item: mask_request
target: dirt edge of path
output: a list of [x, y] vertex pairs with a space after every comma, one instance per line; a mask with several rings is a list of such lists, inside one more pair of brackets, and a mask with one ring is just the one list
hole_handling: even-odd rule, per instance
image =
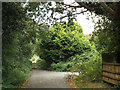
[[29, 81], [29, 77], [31, 76], [32, 71], [30, 71], [26, 76], [26, 80], [25, 81], [21, 87], [22, 88], [27, 88], [25, 86], [27, 85]]

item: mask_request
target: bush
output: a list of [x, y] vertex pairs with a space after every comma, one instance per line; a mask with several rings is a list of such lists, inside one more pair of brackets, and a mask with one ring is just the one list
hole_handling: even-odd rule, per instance
[[73, 63], [75, 64], [75, 67], [73, 68], [76, 68], [76, 71], [80, 72], [80, 76], [78, 77], [82, 80], [87, 81], [97, 81], [101, 80], [101, 76], [102, 66], [102, 61], [101, 57], [98, 52], [85, 52], [85, 53], [81, 55], [77, 55], [72, 57], [74, 61], [75, 61], [75, 60], [77, 61]]
[[73, 62], [59, 62], [57, 63], [52, 63], [50, 69], [50, 70], [57, 71], [71, 71], [72, 69], [72, 65], [71, 67], [72, 63]]
[[43, 69], [47, 69], [49, 66], [49, 64], [44, 60], [40, 58], [39, 58], [36, 63], [38, 63], [36, 64], [40, 66], [39, 67]]
[[102, 61], [101, 57], [99, 53], [95, 51], [90, 51], [92, 52], [85, 52], [82, 54], [81, 55], [77, 54], [76, 55], [69, 58], [68, 58], [66, 62], [53, 63], [51, 64], [51, 68], [50, 68], [51, 70], [60, 71], [73, 71], [81, 73], [78, 75], [81, 75], [76, 78], [79, 79], [86, 81], [97, 81], [101, 80], [102, 63]]
[[47, 35], [46, 39], [42, 39], [39, 45], [39, 46], [41, 49], [41, 50], [38, 55], [43, 59], [47, 61], [47, 62], [54, 63], [52, 62], [56, 63], [59, 63], [61, 61], [66, 62], [68, 58], [77, 54], [81, 54], [86, 51], [91, 51], [91, 45], [88, 40], [87, 41], [83, 34], [82, 29], [82, 27], [77, 23], [72, 22], [72, 25], [69, 25], [69, 23], [63, 24], [59, 23], [50, 27], [50, 31], [48, 37]]
[[4, 88], [18, 88], [18, 86], [15, 86], [9, 83], [5, 82], [2, 86], [2, 89], [4, 90]]
[[[3, 13], [2, 18], [4, 18], [3, 21], [3, 25], [2, 30], [4, 34], [2, 36], [2, 41], [3, 39], [2, 46], [2, 79], [2, 86], [5, 88], [14, 87], [18, 87], [23, 83], [25, 79], [25, 75], [30, 71], [31, 67], [32, 66], [30, 61], [28, 60], [31, 58], [32, 54], [32, 47], [31, 38], [30, 36], [29, 41], [27, 38], [29, 33], [28, 32], [29, 28], [28, 27], [29, 25], [24, 21], [29, 20], [25, 13], [26, 12], [24, 8], [21, 7], [21, 3], [18, 3], [12, 2], [10, 3], [2, 3]], [[10, 12], [14, 13], [10, 15], [11, 16], [6, 17], [9, 13]]]
[[26, 77], [25, 73], [17, 69], [13, 69], [13, 71], [11, 71], [8, 78], [11, 82], [11, 84], [15, 85], [19, 85], [23, 84], [25, 80], [25, 75]]

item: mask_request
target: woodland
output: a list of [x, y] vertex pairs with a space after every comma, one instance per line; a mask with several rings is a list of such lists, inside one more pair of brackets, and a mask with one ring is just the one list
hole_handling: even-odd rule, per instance
[[[41, 68], [52, 71], [67, 71], [83, 73], [76, 77], [76, 81], [75, 84], [77, 84], [88, 81], [93, 82], [101, 82], [102, 62], [102, 53], [114, 53], [117, 59], [116, 63], [120, 63], [119, 59], [120, 49], [120, 2], [79, 2], [76, 1], [71, 4], [66, 4], [63, 2], [56, 2], [52, 1], [44, 2], [2, 2], [2, 88], [20, 88], [23, 83], [25, 82], [27, 74], [32, 70], [32, 66], [33, 56], [36, 55], [40, 58], [36, 61]], [[95, 22], [95, 27], [93, 32], [87, 36], [83, 34], [83, 30], [81, 25], [77, 22], [75, 22], [77, 14], [83, 14], [89, 11], [91, 15], [88, 14], [88, 20], [91, 16], [94, 22], [94, 17], [92, 17], [93, 12], [99, 18], [98, 22]], [[77, 8], [81, 8], [81, 12], [76, 12]], [[55, 17], [57, 14], [61, 14], [59, 18]], [[67, 22], [63, 20], [67, 17]]]

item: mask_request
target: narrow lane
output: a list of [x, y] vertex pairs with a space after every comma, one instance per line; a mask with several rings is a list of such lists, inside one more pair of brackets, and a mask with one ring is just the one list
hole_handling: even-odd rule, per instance
[[26, 84], [25, 88], [71, 88], [73, 87], [69, 84], [71, 83], [66, 82], [66, 78], [69, 74], [73, 74], [69, 72], [57, 72], [42, 70], [33, 70], [30, 77], [26, 83], [25, 86]]

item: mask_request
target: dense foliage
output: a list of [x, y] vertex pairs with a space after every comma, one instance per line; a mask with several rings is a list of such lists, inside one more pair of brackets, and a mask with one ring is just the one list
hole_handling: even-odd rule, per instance
[[2, 85], [3, 83], [2, 87], [5, 88], [13, 88], [20, 87], [23, 83], [25, 81], [26, 75], [31, 69], [31, 62], [28, 60], [30, 59], [32, 55], [32, 51], [31, 47], [32, 43], [30, 43], [30, 39], [27, 40], [27, 38], [26, 33], [27, 33], [25, 20], [28, 19], [25, 13], [25, 12], [24, 8], [23, 8], [21, 3], [2, 3], [2, 22], [2, 55], [2, 80], [3, 78]]
[[117, 60], [115, 61], [119, 62], [119, 57], [120, 51], [119, 47], [120, 49], [120, 24], [119, 26], [117, 21], [112, 21], [107, 18], [108, 17], [100, 16], [100, 18], [98, 22], [97, 22], [95, 26], [95, 30], [91, 35], [91, 40], [90, 38], [91, 43], [95, 44], [97, 50], [102, 53], [114, 53], [115, 56]]
[[84, 53], [85, 52], [91, 51], [95, 48], [92, 46], [91, 45], [88, 40], [87, 41], [83, 34], [82, 28], [79, 24], [72, 21], [69, 22], [71, 23], [58, 23], [50, 27], [50, 31], [48, 36], [44, 39], [43, 39], [38, 43], [40, 44], [38, 44], [41, 49], [38, 53], [40, 55], [40, 59], [41, 58], [48, 62], [47, 63], [51, 64], [51, 70], [52, 69], [53, 69], [52, 67], [56, 67], [58, 69], [55, 65], [57, 65], [61, 67], [62, 69], [62, 64], [61, 66], [57, 64], [64, 63], [66, 63], [66, 67], [65, 65], [66, 69], [67, 67], [68, 58], [77, 54], [79, 54], [79, 55]]
[[76, 71], [80, 73], [80, 76], [75, 79], [77, 80], [84, 79], [84, 81], [97, 81], [101, 80], [102, 62], [100, 54], [96, 50], [95, 46], [90, 44], [89, 40], [87, 40], [84, 36], [82, 32], [82, 27], [77, 23], [71, 21], [71, 23], [58, 23], [53, 26], [50, 27], [50, 29], [49, 36], [48, 36], [44, 39], [41, 40], [38, 44], [41, 49], [38, 53], [42, 59], [38, 60], [38, 65], [39, 65], [44, 69], [59, 71]]
[[48, 65], [46, 61], [45, 60], [40, 58], [41, 59], [36, 60], [38, 61], [36, 62], [39, 67], [39, 68], [44, 69], [48, 69]]
[[76, 60], [76, 63], [73, 65], [75, 65], [74, 69], [75, 67], [74, 71], [76, 68], [76, 71], [80, 72], [80, 76], [76, 77], [77, 82], [84, 81], [82, 82], [93, 81], [100, 81], [101, 79], [102, 65], [102, 60], [100, 55], [97, 51], [94, 51], [90, 52], [86, 52], [81, 55], [79, 55], [72, 57], [72, 58]]
[[[26, 74], [31, 70], [31, 61], [29, 60], [33, 54], [33, 53], [37, 53], [40, 57], [40, 58], [37, 62], [39, 66], [44, 69], [54, 70], [59, 71], [78, 71], [81, 75], [75, 79], [77, 80], [92, 81], [96, 81], [100, 80], [101, 72], [102, 67], [101, 66], [102, 61], [101, 60], [101, 55], [98, 53], [105, 52], [116, 52], [117, 58], [120, 53], [120, 28], [119, 21], [120, 17], [118, 8], [120, 3], [115, 3], [113, 6], [113, 3], [87, 3], [77, 2], [78, 6], [65, 5], [64, 3], [60, 2], [54, 3], [56, 2], [46, 2], [48, 3], [42, 2], [44, 3], [30, 3], [23, 8], [22, 3], [3, 3], [2, 6], [2, 26], [3, 24], [2, 31], [2, 58], [2, 62], [3, 84], [3, 88], [11, 88], [20, 87], [26, 78]], [[82, 27], [77, 23], [73, 22], [73, 21], [70, 17], [74, 18], [73, 14], [79, 6], [87, 9], [85, 12], [88, 10], [91, 11], [95, 11], [95, 13], [101, 15], [102, 19], [99, 20], [96, 24], [95, 30], [92, 35], [90, 42], [85, 37], [83, 33]], [[62, 21], [61, 19], [66, 18], [64, 17], [68, 17], [68, 22], [57, 23], [53, 24], [53, 21]], [[58, 13], [63, 17], [58, 18], [56, 17]], [[52, 23], [51, 27], [45, 23]], [[113, 7], [113, 10], [110, 10], [111, 7]], [[42, 36], [46, 36], [45, 37], [41, 39]], [[97, 9], [96, 6], [100, 6]], [[47, 16], [48, 12], [50, 16]], [[33, 18], [34, 19], [30, 19], [30, 17]], [[104, 5], [108, 5], [108, 7]], [[96, 47], [95, 49], [94, 44]], [[87, 7], [92, 7], [90, 8]]]
[[[47, 20], [52, 22], [54, 20], [57, 21], [63, 21], [61, 20], [67, 17], [69, 18], [85, 12], [89, 11], [93, 13], [93, 12], [97, 15], [98, 15], [103, 18], [104, 18], [104, 20], [100, 20], [96, 23], [97, 25], [97, 29], [99, 26], [99, 30], [95, 31], [99, 34], [98, 38], [104, 38], [103, 37], [105, 38], [105, 42], [103, 45], [104, 40], [102, 39], [101, 40], [99, 39], [99, 43], [97, 43], [100, 51], [102, 47], [103, 48], [106, 47], [106, 43], [108, 45], [107, 48], [107, 53], [109, 50], [109, 52], [113, 51], [118, 53], [119, 51], [118, 52], [119, 46], [120, 48], [118, 41], [119, 43], [120, 31], [119, 33], [120, 24], [119, 26], [120, 20], [120, 2], [77, 2], [76, 0], [72, 2], [70, 3], [72, 4], [66, 4], [63, 2], [57, 2], [51, 1], [53, 2], [35, 3], [30, 3], [28, 4], [30, 11], [33, 11], [30, 8], [34, 8], [33, 12], [34, 10], [35, 12], [35, 8], [38, 8], [36, 12], [38, 12], [39, 13], [33, 13], [31, 14], [38, 18], [39, 16], [43, 17], [43, 15], [45, 16]], [[76, 12], [77, 8], [81, 8], [81, 10], [77, 13]], [[46, 13], [42, 14], [39, 12], [46, 12]], [[60, 15], [60, 17], [56, 17], [59, 13]], [[37, 21], [41, 21], [45, 19], [45, 18], [43, 19]], [[110, 48], [110, 47], [116, 47], [111, 49]], [[75, 4], [73, 3], [77, 3], [77, 7]], [[47, 12], [48, 14], [49, 12], [49, 16], [47, 16]], [[41, 7], [38, 6], [40, 3]], [[83, 7], [86, 9], [82, 9]], [[113, 37], [116, 36], [118, 37]], [[64, 16], [63, 14], [64, 12]], [[51, 20], [52, 18], [53, 20]]]

